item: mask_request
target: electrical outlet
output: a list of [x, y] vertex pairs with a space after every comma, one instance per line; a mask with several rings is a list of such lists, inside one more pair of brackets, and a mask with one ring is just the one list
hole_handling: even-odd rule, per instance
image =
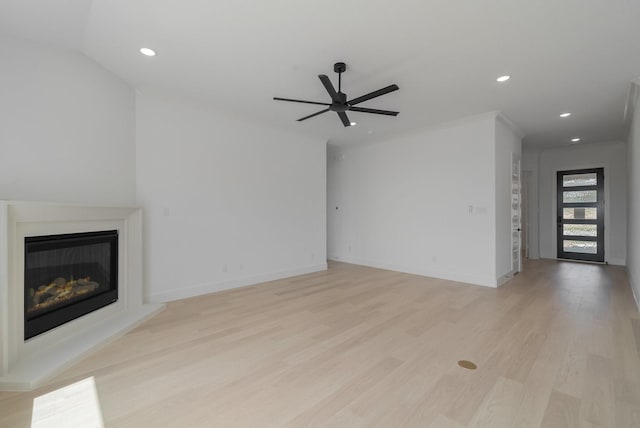
[[228, 266], [226, 263], [222, 265], [222, 271], [224, 272], [228, 272]]

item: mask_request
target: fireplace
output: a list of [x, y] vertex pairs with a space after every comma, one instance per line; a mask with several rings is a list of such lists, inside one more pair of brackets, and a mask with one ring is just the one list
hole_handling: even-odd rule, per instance
[[118, 298], [118, 230], [29, 237], [25, 237], [24, 278], [24, 341], [115, 302]]
[[[164, 304], [144, 303], [142, 211], [139, 207], [110, 207], [0, 200], [0, 391], [28, 391], [43, 385], [54, 376], [110, 341], [121, 336], [163, 309]], [[84, 292], [65, 297], [67, 301], [33, 309], [34, 303], [29, 290], [49, 285], [58, 278], [64, 278], [65, 283], [80, 279]], [[83, 263], [101, 267], [90, 272], [80, 269], [69, 272], [54, 271], [39, 279], [39, 269]], [[68, 322], [57, 318], [66, 310], [75, 311], [67, 316]], [[83, 262], [77, 254], [84, 247], [89, 250]], [[54, 326], [58, 324], [54, 329], [38, 331], [42, 325]], [[53, 297], [42, 296], [38, 303]], [[32, 274], [36, 275], [34, 284], [30, 278]], [[84, 305], [90, 305], [88, 314]], [[28, 308], [30, 315], [24, 316]]]

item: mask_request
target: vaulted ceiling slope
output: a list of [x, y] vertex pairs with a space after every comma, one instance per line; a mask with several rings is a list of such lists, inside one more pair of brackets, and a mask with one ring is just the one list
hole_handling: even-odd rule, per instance
[[[526, 134], [525, 143], [536, 146], [566, 145], [573, 136], [580, 136], [583, 142], [618, 140], [624, 137], [624, 107], [630, 81], [640, 76], [640, 2], [635, 0], [494, 0], [453, 2], [448, 0], [326, 0], [319, 2], [292, 0], [209, 1], [205, 0], [1, 0], [0, 5], [0, 32], [79, 50], [142, 91], [170, 93], [208, 103], [238, 116], [327, 138], [339, 144], [363, 143], [489, 111], [501, 111]], [[323, 73], [335, 78], [333, 62], [345, 61], [348, 68], [342, 84], [350, 99], [395, 82], [401, 89], [362, 106], [401, 111], [397, 118], [350, 113], [357, 126], [344, 128], [329, 114], [299, 123], [294, 120], [317, 110], [316, 106], [272, 101], [273, 96], [327, 101], [327, 94], [316, 76]], [[141, 46], [156, 49], [159, 55], [150, 59], [139, 54]], [[507, 74], [513, 78], [500, 85], [495, 78]], [[565, 110], [573, 114], [567, 119], [558, 118]]]

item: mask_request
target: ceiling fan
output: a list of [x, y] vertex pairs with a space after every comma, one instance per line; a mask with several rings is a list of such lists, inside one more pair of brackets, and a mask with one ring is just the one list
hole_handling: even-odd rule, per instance
[[348, 111], [385, 115], [392, 116], [397, 116], [400, 112], [359, 107], [355, 105], [397, 90], [400, 88], [395, 84], [386, 87], [347, 101], [347, 95], [341, 91], [341, 75], [346, 69], [346, 64], [342, 62], [334, 63], [334, 72], [338, 73], [339, 81], [338, 91], [336, 91], [329, 78], [325, 75], [318, 76], [331, 98], [332, 103], [326, 103], [311, 101], [274, 97], [274, 100], [294, 102], [319, 105], [328, 106], [327, 108], [299, 119], [296, 121], [303, 121], [324, 113], [330, 111], [336, 112], [345, 127], [351, 126], [356, 124], [350, 121], [346, 113]]

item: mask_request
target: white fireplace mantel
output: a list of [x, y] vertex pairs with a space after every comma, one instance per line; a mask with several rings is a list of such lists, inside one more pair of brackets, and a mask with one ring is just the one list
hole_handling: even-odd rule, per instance
[[[122, 335], [164, 308], [163, 304], [143, 303], [142, 226], [141, 208], [132, 207], [107, 207], [27, 202], [0, 201], [0, 390], [24, 391], [33, 389], [41, 385], [53, 376], [110, 341]], [[118, 265], [118, 301], [25, 341], [24, 332], [24, 237], [96, 231], [117, 229], [119, 234]]]

